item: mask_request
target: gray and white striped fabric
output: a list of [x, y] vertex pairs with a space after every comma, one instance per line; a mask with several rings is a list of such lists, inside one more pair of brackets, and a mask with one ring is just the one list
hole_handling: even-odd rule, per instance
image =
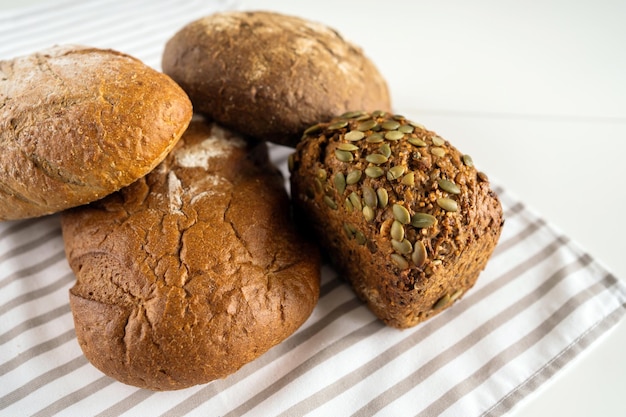
[[[506, 224], [496, 252], [475, 287], [454, 307], [415, 328], [401, 331], [385, 327], [369, 312], [331, 267], [324, 266], [321, 299], [312, 316], [292, 337], [226, 379], [180, 391], [156, 393], [127, 386], [106, 377], [88, 363], [76, 343], [67, 292], [75, 279], [65, 260], [58, 215], [23, 221], [0, 223], [0, 414], [10, 416], [78, 415], [83, 416], [275, 416], [417, 415], [422, 416], [500, 416], [540, 387], [615, 324], [626, 313], [626, 287], [575, 244], [501, 187], [496, 187], [505, 209]], [[186, 22], [215, 11], [241, 7], [233, 1], [169, 0], [104, 1], [86, 2], [71, 0], [44, 7], [0, 14], [0, 59], [21, 55], [56, 44], [71, 43], [118, 49], [137, 57], [158, 69], [164, 42]], [[272, 159], [286, 172], [287, 149], [273, 146]]]

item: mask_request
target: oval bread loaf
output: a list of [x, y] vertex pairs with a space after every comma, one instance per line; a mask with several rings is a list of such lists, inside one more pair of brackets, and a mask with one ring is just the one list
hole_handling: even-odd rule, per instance
[[254, 11], [217, 13], [190, 23], [184, 27], [167, 42], [162, 59], [162, 68], [187, 91], [197, 111], [207, 115], [221, 124], [261, 140], [267, 140], [294, 147], [305, 128], [320, 120], [326, 120], [352, 109], [374, 110], [391, 108], [387, 84], [376, 67], [360, 48], [347, 41], [329, 27], [300, 18], [271, 12]]
[[289, 200], [281, 173], [269, 162], [265, 143], [252, 144], [219, 126], [194, 121], [170, 155], [151, 173], [129, 186], [95, 203], [66, 211], [61, 216], [67, 258], [78, 280], [69, 293], [78, 341], [85, 355], [100, 370], [124, 383], [155, 390], [179, 389], [229, 375], [290, 335], [307, 319], [316, 304], [319, 292], [320, 262], [316, 247], [302, 241], [291, 224]]
[[350, 281], [356, 292], [379, 318], [390, 326], [404, 328], [416, 325], [453, 304], [473, 285], [486, 264], [499, 238], [503, 222], [501, 206], [485, 175], [477, 171], [470, 157], [461, 153], [447, 141], [420, 125], [409, 121], [401, 116], [377, 112], [354, 114], [310, 127], [290, 160], [292, 194], [298, 215], [304, 217], [340, 272]]
[[62, 46], [6, 61], [0, 61], [0, 204], [0, 220], [6, 220], [40, 216], [99, 199], [133, 182], [153, 169], [168, 153], [185, 130], [192, 116], [191, 102], [184, 91], [167, 76], [150, 68], [138, 60], [122, 53], [79, 46]]

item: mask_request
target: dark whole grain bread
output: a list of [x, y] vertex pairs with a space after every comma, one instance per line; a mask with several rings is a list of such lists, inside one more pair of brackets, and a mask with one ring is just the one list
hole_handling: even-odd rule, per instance
[[115, 51], [76, 46], [58, 46], [29, 55], [0, 62], [0, 190], [0, 221], [40, 216], [97, 200], [129, 184], [148, 173], [167, 155], [185, 130], [192, 116], [191, 102], [185, 92], [167, 76], [152, 69], [133, 57]]
[[154, 390], [180, 389], [227, 376], [285, 339], [305, 321], [312, 311], [318, 298], [320, 268], [317, 248], [302, 240], [293, 227], [289, 213], [289, 201], [281, 174], [269, 161], [265, 143], [254, 144], [216, 125], [194, 121], [169, 156], [149, 175], [100, 201], [63, 212], [62, 227], [68, 261], [78, 280], [70, 291], [70, 303], [79, 344], [89, 361], [103, 372], [124, 383]]
[[387, 84], [373, 63], [360, 48], [347, 41], [331, 28], [302, 18], [264, 11], [218, 13], [207, 16], [186, 25], [167, 42], [162, 59], [163, 70], [182, 86], [189, 95], [196, 111], [206, 114], [217, 122], [261, 140], [267, 140], [294, 147], [305, 128], [320, 120], [326, 120], [352, 109], [374, 110], [391, 108]]
[[484, 174], [476, 170], [471, 159], [435, 133], [400, 116], [379, 112], [369, 113], [355, 112], [325, 123], [317, 124], [308, 129], [290, 160], [292, 196], [298, 215], [305, 219], [337, 268], [376, 315], [388, 325], [399, 328], [411, 327], [450, 306], [472, 287], [486, 264], [499, 238], [503, 222], [501, 205]]

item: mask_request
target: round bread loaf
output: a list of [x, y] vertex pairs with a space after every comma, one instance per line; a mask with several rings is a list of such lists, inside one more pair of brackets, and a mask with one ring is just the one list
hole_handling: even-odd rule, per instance
[[122, 190], [94, 203], [69, 210], [62, 214], [62, 227], [68, 261], [78, 280], [70, 291], [70, 302], [78, 341], [86, 357], [103, 372], [124, 383], [154, 390], [174, 390], [204, 383], [231, 374], [289, 336], [307, 319], [316, 304], [319, 292], [320, 262], [316, 247], [303, 241], [294, 230], [282, 175], [269, 161], [265, 142], [254, 145], [218, 126], [194, 121], [170, 155], [151, 173]]
[[75, 46], [56, 47], [26, 56], [0, 62], [0, 198], [0, 221], [45, 215], [99, 199], [133, 182], [153, 169], [169, 152], [185, 130], [192, 116], [191, 103], [185, 92], [167, 76], [150, 68], [135, 58], [114, 51]]
[[367, 113], [356, 112], [309, 128], [289, 161], [293, 199], [299, 216], [304, 217], [338, 269], [350, 282], [357, 293], [377, 316], [390, 326], [401, 328], [413, 326], [448, 307], [471, 287], [486, 264], [498, 240], [503, 222], [501, 205], [484, 174], [476, 170], [470, 157], [461, 153], [448, 142], [422, 126], [397, 115], [393, 116], [381, 112]]
[[335, 31], [323, 25], [300, 18], [276, 13], [258, 11], [254, 12], [230, 12], [214, 14], [190, 23], [184, 27], [166, 44], [162, 62], [163, 69], [188, 92], [196, 111], [204, 113], [221, 124], [261, 140], [266, 140], [285, 145], [295, 146], [305, 128], [320, 120], [327, 120], [351, 109], [375, 110], [391, 108], [387, 84], [375, 66], [363, 53], [361, 49], [345, 40]]

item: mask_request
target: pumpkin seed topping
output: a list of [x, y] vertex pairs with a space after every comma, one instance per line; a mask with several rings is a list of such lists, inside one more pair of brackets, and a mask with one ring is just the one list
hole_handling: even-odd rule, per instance
[[395, 253], [394, 253], [390, 255], [390, 256], [395, 265], [402, 269], [407, 269], [409, 266], [409, 264], [403, 256]]
[[399, 241], [392, 239], [391, 242], [392, 246], [396, 252], [400, 253], [401, 254], [410, 254], [413, 250], [412, 244], [406, 239]]
[[441, 157], [445, 156], [445, 151], [443, 148], [439, 147], [432, 147], [431, 149], [431, 153], [436, 156]]
[[337, 145], [337, 148], [344, 151], [355, 151], [359, 149], [359, 147], [353, 144], [349, 143], [341, 143]]
[[387, 172], [387, 179], [391, 181], [399, 178], [403, 175], [405, 171], [405, 167], [401, 165], [397, 165], [390, 168]]
[[440, 207], [446, 211], [451, 212], [456, 212], [458, 209], [458, 205], [456, 201], [452, 199], [448, 198], [437, 198], [437, 203]]
[[445, 294], [445, 295], [439, 298], [435, 303], [432, 308], [433, 310], [437, 310], [441, 309], [450, 303], [450, 296], [449, 294]]
[[387, 206], [388, 202], [388, 193], [386, 189], [381, 187], [376, 190], [376, 192], [378, 199], [378, 204], [380, 208], [384, 208]]
[[352, 142], [362, 140], [365, 136], [365, 135], [362, 131], [356, 130], [352, 130], [344, 135], [344, 139]]
[[381, 168], [377, 166], [368, 166], [364, 171], [367, 176], [373, 178], [377, 178], [383, 175], [385, 171]]
[[344, 120], [339, 120], [327, 126], [327, 130], [337, 130], [346, 127], [348, 124], [348, 122]]
[[369, 154], [371, 155], [367, 155], [365, 159], [369, 162], [375, 164], [379, 165], [384, 163], [388, 161], [387, 157], [381, 154]]
[[355, 192], [352, 192], [349, 196], [349, 200], [352, 204], [354, 208], [360, 211], [362, 210], [362, 206], [361, 199]]
[[373, 188], [369, 186], [365, 185], [362, 187], [363, 199], [366, 205], [372, 208], [376, 207], [378, 203], [377, 195]]
[[426, 228], [434, 225], [438, 221], [435, 217], [429, 214], [425, 213], [415, 213], [411, 219], [411, 226], [418, 228]]
[[433, 145], [437, 146], [441, 146], [445, 144], [445, 140], [442, 138], [438, 136], [434, 136], [433, 138], [432, 136], [432, 141]]
[[354, 209], [354, 208], [349, 198], [346, 198], [344, 202], [345, 207], [347, 212], [351, 213]]
[[462, 156], [462, 159], [464, 164], [469, 167], [473, 167], [474, 165], [472, 157], [469, 155], [466, 154]]
[[381, 124], [381, 127], [385, 130], [391, 131], [396, 130], [401, 126], [399, 122], [394, 120], [387, 120]]
[[343, 150], [339, 149], [335, 149], [335, 156], [339, 161], [344, 162], [350, 162], [354, 160], [354, 158], [353, 154], [348, 151]]
[[413, 186], [415, 181], [414, 178], [414, 172], [409, 172], [402, 178], [401, 183], [404, 184], [402, 185]]
[[362, 111], [348, 111], [339, 116], [339, 118], [350, 119], [365, 115], [366, 113]]
[[420, 147], [426, 147], [427, 145], [427, 143], [422, 140], [418, 138], [410, 138], [409, 137], [408, 142], [415, 146]]
[[403, 133], [404, 133], [408, 134], [413, 133], [414, 129], [415, 128], [409, 125], [401, 125], [397, 130]]
[[337, 205], [335, 201], [330, 197], [326, 195], [323, 198], [324, 203], [329, 207], [334, 210], [338, 209], [337, 208]]
[[406, 208], [399, 204], [394, 204], [392, 207], [392, 211], [394, 216], [396, 220], [403, 224], [409, 224], [411, 219], [409, 211]]
[[427, 258], [427, 254], [426, 249], [424, 245], [421, 241], [416, 241], [414, 245], [414, 249], [412, 255], [411, 254], [411, 259], [415, 265], [419, 267], [423, 265], [425, 262]]
[[350, 185], [358, 183], [362, 175], [362, 171], [360, 170], [352, 170], [354, 171], [350, 171], [346, 177], [346, 184]]
[[396, 130], [389, 130], [391, 131], [387, 131], [384, 136], [386, 138], [384, 139], [395, 141], [402, 139], [404, 137], [404, 133], [401, 132]]
[[357, 243], [360, 245], [362, 245], [366, 244], [367, 240], [365, 236], [361, 231], [357, 230], [355, 234], [355, 238]]
[[358, 132], [359, 131], [363, 132], [369, 130], [370, 130], [377, 126], [377, 122], [374, 120], [370, 119], [362, 122], [358, 124], [356, 128]]
[[445, 191], [446, 191], [453, 194], [460, 194], [460, 189], [454, 182], [444, 179], [440, 179], [438, 182], [439, 187]]
[[391, 238], [397, 241], [401, 241], [404, 239], [405, 233], [403, 225], [399, 221], [395, 220], [394, 220], [390, 229]]
[[346, 179], [343, 173], [339, 172], [333, 177], [333, 181], [337, 191], [340, 195], [344, 193], [346, 186]]
[[365, 205], [362, 210], [363, 215], [366, 220], [366, 221], [370, 222], [374, 219], [375, 215], [375, 213], [372, 207]]
[[381, 154], [388, 158], [390, 157], [392, 152], [391, 151], [390, 145], [388, 143], [384, 143], [384, 144], [380, 146], [379, 151]]
[[303, 135], [307, 135], [319, 132], [323, 129], [323, 126], [320, 124], [315, 124], [307, 128], [303, 133]]
[[383, 142], [384, 138], [383, 138], [382, 134], [378, 133], [374, 133], [366, 137], [366, 142], [371, 143], [378, 143]]

